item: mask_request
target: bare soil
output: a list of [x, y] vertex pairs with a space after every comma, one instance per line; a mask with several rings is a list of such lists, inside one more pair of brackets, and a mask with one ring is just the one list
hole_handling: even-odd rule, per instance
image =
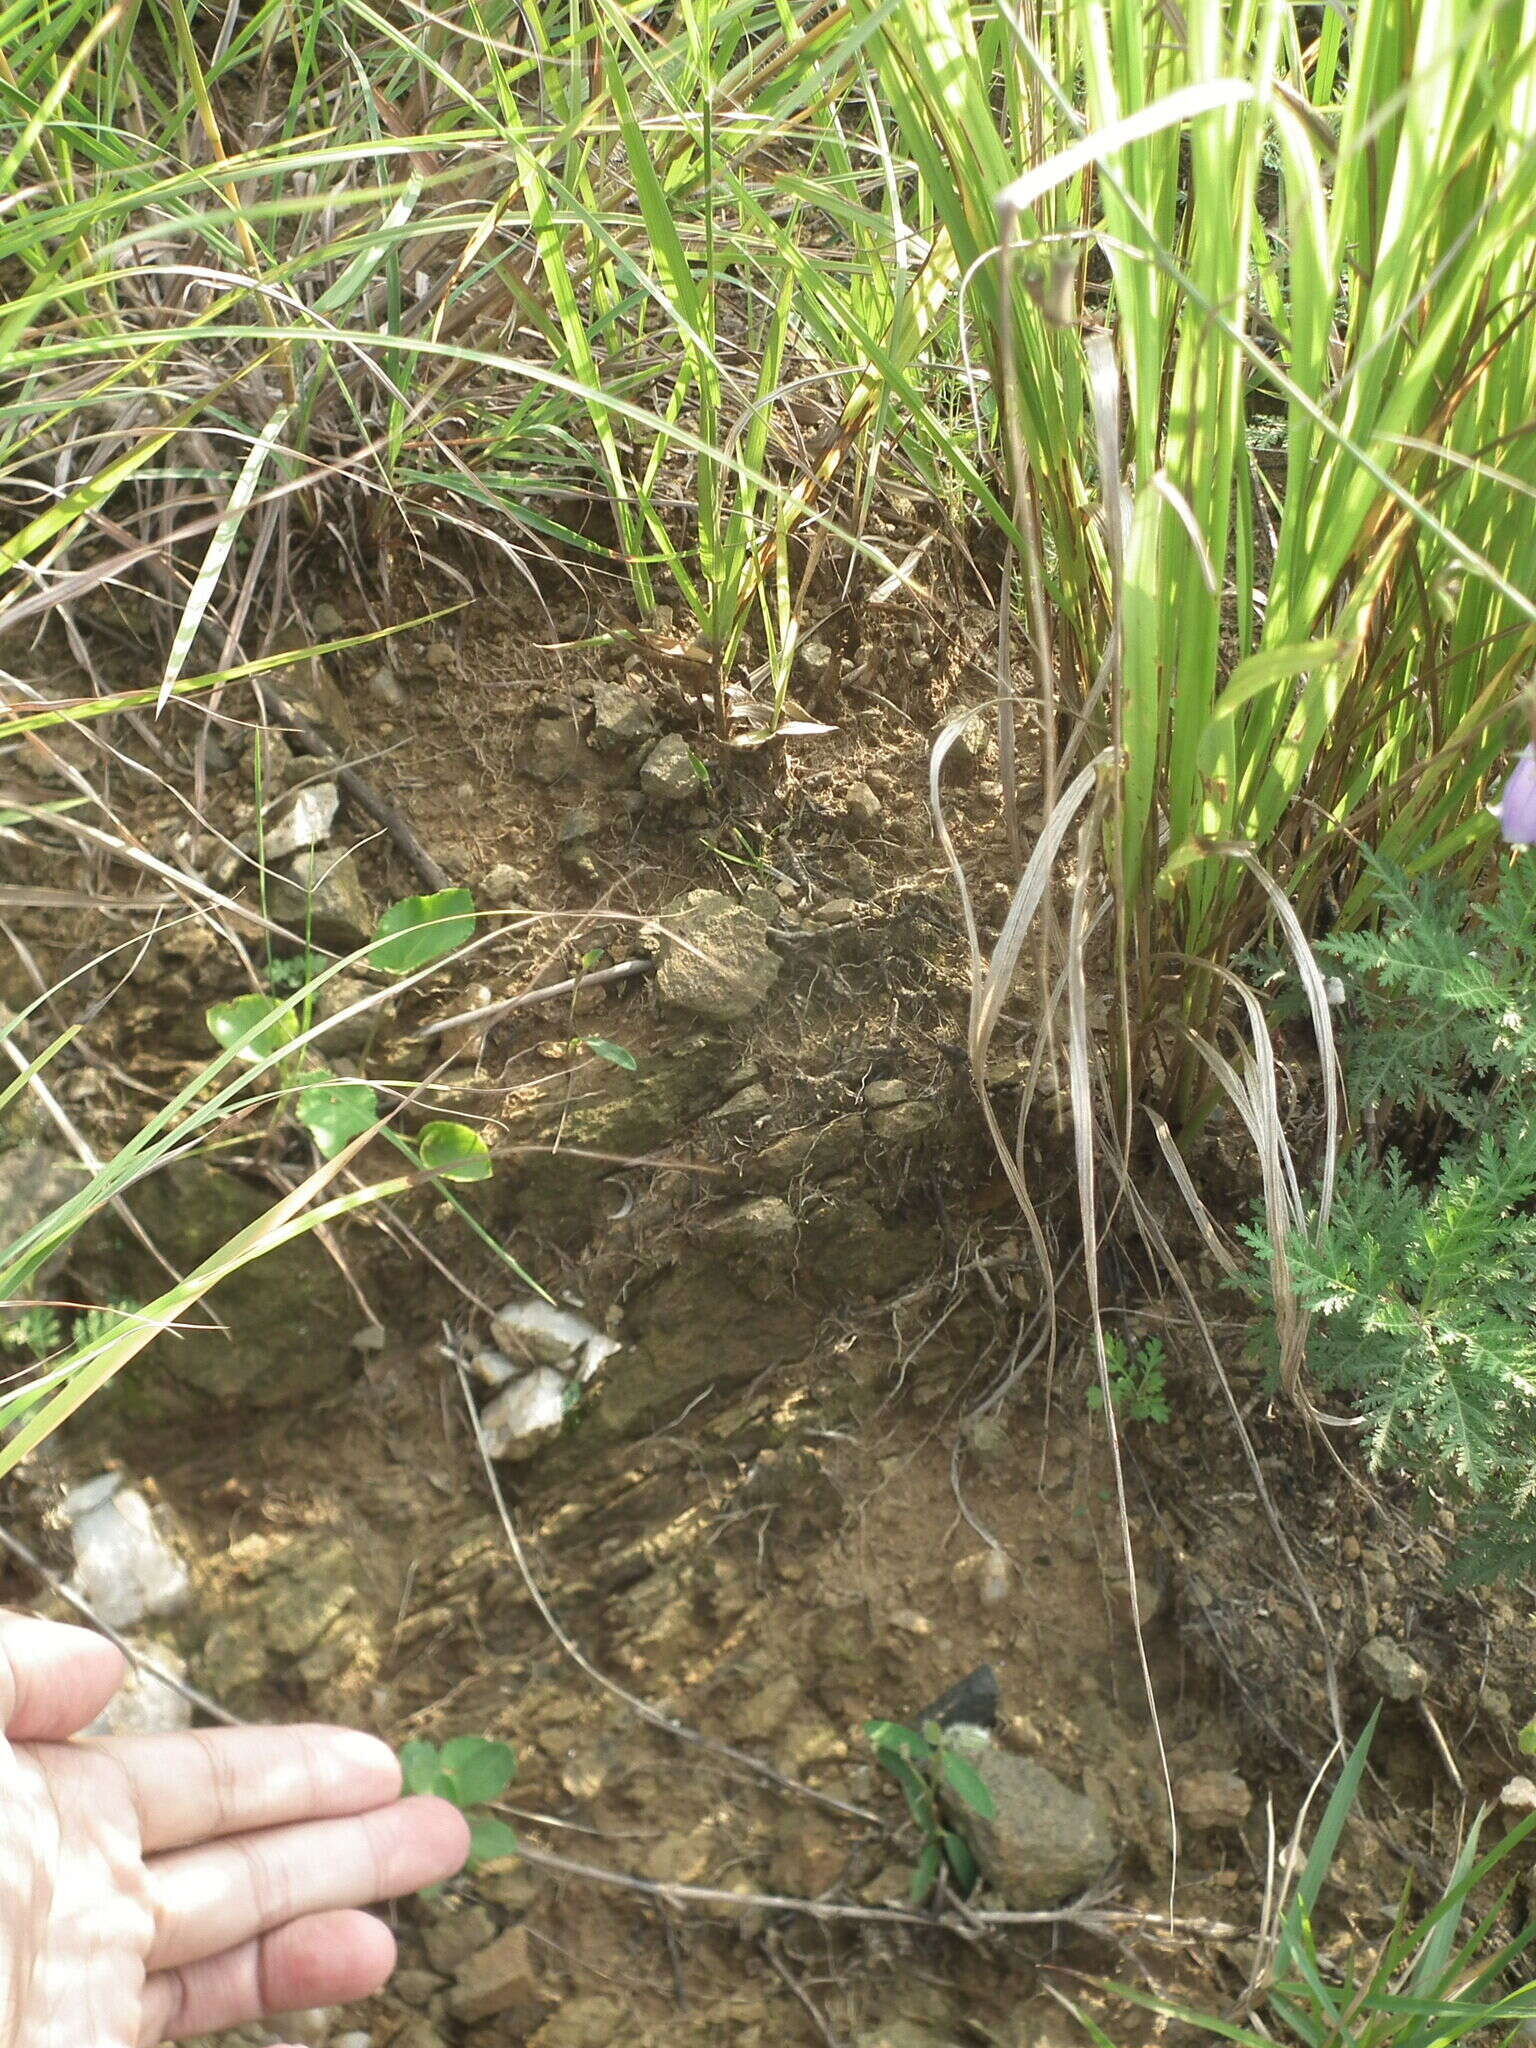
[[[301, 1410], [149, 1428], [103, 1410], [37, 1478], [32, 1507], [106, 1450], [157, 1491], [196, 1561], [195, 1611], [175, 1632], [195, 1680], [241, 1713], [344, 1718], [399, 1742], [477, 1732], [511, 1742], [521, 1765], [506, 1806], [530, 1849], [614, 1874], [610, 1884], [529, 1861], [491, 1867], [397, 1911], [404, 1975], [355, 2018], [377, 2048], [514, 2042], [1016, 2048], [1081, 2038], [1055, 1993], [1104, 2009], [1092, 1978], [1116, 1973], [1219, 2004], [1241, 1990], [1271, 1857], [1332, 1741], [1328, 1660], [1351, 1732], [1370, 1710], [1351, 1658], [1375, 1634], [1410, 1642], [1432, 1672], [1427, 1702], [1389, 1708], [1369, 1818], [1340, 1865], [1340, 1941], [1378, 1937], [1407, 1868], [1432, 1876], [1468, 1803], [1497, 1792], [1528, 1705], [1515, 1601], [1446, 1592], [1447, 1531], [1421, 1525], [1274, 1409], [1242, 1352], [1241, 1303], [1210, 1297], [1300, 1581], [1178, 1314], [1127, 1255], [1110, 1276], [1116, 1314], [1165, 1337], [1174, 1423], [1125, 1433], [1143, 1634], [1170, 1775], [1237, 1770], [1256, 1795], [1246, 1823], [1183, 1831], [1177, 1864], [1131, 1611], [1105, 1436], [1069, 1335], [1052, 1372], [1026, 1360], [1039, 1289], [962, 1071], [967, 968], [958, 915], [926, 813], [927, 748], [942, 717], [990, 694], [985, 594], [957, 557], [949, 587], [828, 609], [829, 683], [807, 674], [806, 705], [837, 731], [742, 753], [711, 738], [694, 674], [650, 640], [581, 645], [622, 626], [582, 601], [497, 587], [437, 625], [283, 679], [455, 880], [477, 887], [506, 863], [538, 916], [408, 1000], [369, 1055], [369, 1073], [430, 1085], [433, 1111], [483, 1119], [501, 1168], [476, 1214], [533, 1275], [621, 1337], [629, 1360], [549, 1452], [502, 1475], [526, 1574], [494, 1505], [442, 1339], [482, 1333], [509, 1277], [441, 1203], [406, 1209], [410, 1240], [355, 1228], [338, 1245], [382, 1349], [336, 1355], [334, 1391]], [[1119, 1943], [1066, 1927], [986, 1932], [763, 1906], [758, 1897], [903, 1910], [914, 1844], [861, 1731], [871, 1715], [909, 1716], [982, 1663], [1001, 1683], [1003, 1738], [1103, 1801], [1125, 1844], [1110, 1885]], [[638, 927], [692, 887], [773, 890], [784, 909], [774, 996], [729, 1032], [662, 1012], [645, 980], [516, 1013], [440, 1067], [412, 1027], [630, 953]], [[148, 951], [74, 1069], [65, 1097], [103, 1147], [203, 1056], [205, 1006], [248, 986], [234, 950], [189, 923]], [[112, 772], [141, 843], [193, 859], [252, 819], [250, 768], [221, 733], [192, 819], [197, 718], [178, 711], [148, 775]], [[665, 807], [638, 795], [632, 758], [588, 746], [585, 703], [594, 678], [644, 692], [709, 772], [695, 802]], [[77, 860], [49, 870], [97, 908], [13, 917], [41, 975], [55, 981], [132, 928], [100, 902], [132, 884]], [[529, 1940], [528, 1996], [516, 2010], [466, 2027], [447, 2003], [465, 1944], [515, 1925]], [[995, 760], [986, 755], [949, 794], [989, 930], [1008, 898]], [[1046, 1113], [1029, 1136], [1048, 1226], [1072, 1242], [1070, 1149]], [[348, 807], [345, 833], [377, 905], [420, 886], [397, 850]], [[787, 1200], [797, 1228], [772, 1254], [721, 1226], [745, 1196]], [[299, 1585], [336, 1605], [319, 1648], [285, 1653], [272, 1630]], [[234, 1148], [244, 1172], [292, 1178], [287, 1140]], [[460, 594], [418, 572], [407, 603], [397, 563], [395, 612], [416, 616]], [[572, 1048], [587, 1033], [621, 1044], [639, 1063], [634, 1080]], [[373, 624], [362, 594], [315, 587], [353, 631]], [[706, 1741], [683, 1740], [636, 1712], [635, 1698]], [[1006, 1046], [1024, 1038], [1032, 999], [1021, 989]], [[1121, 2009], [1107, 2024], [1142, 2039], [1151, 2023]], [[119, 727], [111, 743], [144, 760], [143, 736]], [[103, 757], [76, 740], [67, 751], [97, 776]], [[134, 620], [97, 622], [131, 647]], [[571, 810], [592, 828], [561, 844]], [[717, 1114], [751, 1088], [750, 1114]]]

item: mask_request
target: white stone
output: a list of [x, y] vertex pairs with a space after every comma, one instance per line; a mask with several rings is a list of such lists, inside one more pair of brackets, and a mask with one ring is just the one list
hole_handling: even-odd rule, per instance
[[[185, 1606], [191, 1586], [187, 1568], [158, 1531], [148, 1501], [136, 1490], [118, 1485], [106, 1499], [81, 1488], [63, 1504], [70, 1523], [76, 1561], [73, 1589], [98, 1618], [115, 1629], [131, 1628], [146, 1619], [175, 1615]], [[70, 1507], [85, 1492], [91, 1505]]]
[[583, 1385], [591, 1380], [609, 1357], [622, 1348], [617, 1340], [606, 1335], [573, 1310], [535, 1298], [506, 1304], [492, 1319], [492, 1333], [502, 1352], [528, 1363], [553, 1367], [576, 1378]]
[[481, 1428], [491, 1458], [511, 1463], [527, 1460], [560, 1433], [571, 1394], [572, 1382], [550, 1366], [540, 1366], [497, 1394], [481, 1413]]
[[1506, 1783], [1500, 1793], [1500, 1805], [1510, 1811], [1521, 1814], [1536, 1811], [1536, 1783], [1526, 1776], [1515, 1776]]
[[308, 785], [299, 791], [282, 817], [264, 835], [262, 849], [266, 860], [280, 860], [312, 847], [323, 845], [328, 841], [339, 808], [340, 796], [338, 787], [333, 781]]
[[[133, 1663], [120, 1690], [97, 1719], [81, 1732], [89, 1737], [179, 1732], [191, 1727], [194, 1712], [191, 1701], [173, 1686], [140, 1664]], [[186, 1676], [185, 1662], [171, 1649], [154, 1642], [143, 1645], [144, 1651], [166, 1672], [184, 1680]]]

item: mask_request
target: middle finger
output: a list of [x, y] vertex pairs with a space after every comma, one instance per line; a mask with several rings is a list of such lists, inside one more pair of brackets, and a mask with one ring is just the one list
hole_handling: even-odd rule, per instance
[[458, 1867], [468, 1842], [463, 1816], [444, 1800], [413, 1797], [351, 1817], [276, 1827], [150, 1858], [145, 1867], [157, 1933], [147, 1962], [150, 1970], [178, 1969], [303, 1916], [332, 1909], [364, 1906], [420, 1888]]

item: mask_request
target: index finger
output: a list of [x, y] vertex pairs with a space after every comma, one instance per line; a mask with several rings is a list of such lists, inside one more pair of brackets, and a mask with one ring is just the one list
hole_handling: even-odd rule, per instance
[[401, 1793], [401, 1769], [390, 1748], [374, 1737], [344, 1728], [302, 1724], [287, 1726], [243, 1727], [103, 1738], [87, 1746], [112, 1759], [124, 1773], [137, 1814], [143, 1851], [151, 1854], [241, 1833], [307, 1820], [355, 1815], [395, 1801]]

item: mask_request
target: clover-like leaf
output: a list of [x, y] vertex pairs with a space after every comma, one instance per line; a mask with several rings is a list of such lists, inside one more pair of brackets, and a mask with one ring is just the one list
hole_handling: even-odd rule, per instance
[[443, 1179], [455, 1182], [478, 1182], [492, 1177], [493, 1167], [488, 1146], [479, 1134], [462, 1123], [442, 1120], [428, 1123], [421, 1132], [418, 1141], [418, 1154], [422, 1168]]
[[399, 1753], [404, 1788], [407, 1793], [415, 1795], [434, 1794], [439, 1791], [441, 1775], [439, 1753], [436, 1745], [428, 1741], [413, 1741], [404, 1745]]
[[453, 888], [432, 894], [408, 897], [391, 905], [381, 916], [368, 958], [373, 968], [396, 974], [408, 974], [445, 956], [475, 937], [476, 923], [473, 896], [467, 888]]
[[323, 1157], [333, 1158], [355, 1137], [372, 1126], [378, 1120], [378, 1099], [374, 1090], [364, 1082], [325, 1076], [301, 1089], [293, 1112], [299, 1122], [309, 1129]]
[[469, 1862], [474, 1866], [518, 1854], [518, 1841], [514, 1829], [496, 1816], [480, 1814], [471, 1817]]
[[[228, 1050], [240, 1045], [240, 1058], [256, 1061], [278, 1053], [298, 1036], [297, 1017], [272, 996], [252, 993], [213, 1006], [205, 1013], [208, 1028], [218, 1044]], [[248, 1044], [239, 1044], [250, 1035]]]
[[516, 1773], [516, 1755], [506, 1743], [477, 1736], [464, 1736], [452, 1739], [442, 1747], [441, 1760], [442, 1770], [452, 1784], [454, 1801], [462, 1807], [477, 1806], [499, 1798]]

